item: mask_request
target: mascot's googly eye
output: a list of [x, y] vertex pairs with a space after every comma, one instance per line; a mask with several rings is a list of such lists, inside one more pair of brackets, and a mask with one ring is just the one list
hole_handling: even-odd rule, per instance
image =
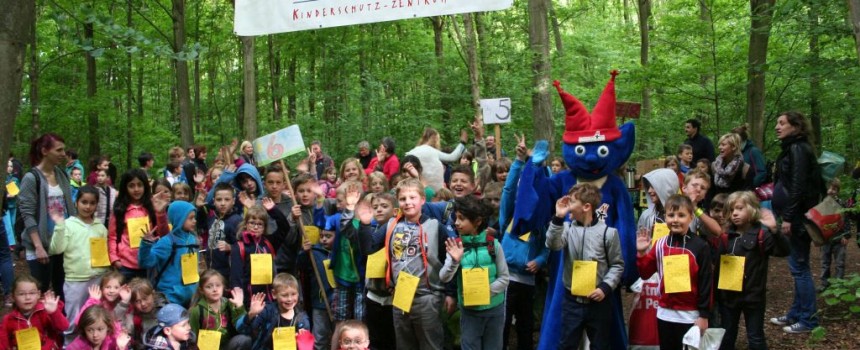
[[597, 151], [598, 156], [602, 158], [604, 158], [608, 156], [610, 152], [608, 147], [604, 145], [605, 146], [600, 146]]
[[[585, 147], [581, 145], [577, 145], [575, 148], [575, 154], [579, 156], [583, 156], [586, 152], [586, 148]], [[608, 154], [608, 151], [607, 152]]]

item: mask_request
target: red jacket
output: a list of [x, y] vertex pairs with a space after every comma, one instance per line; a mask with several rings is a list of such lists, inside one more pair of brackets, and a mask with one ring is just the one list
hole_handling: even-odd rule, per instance
[[[645, 256], [638, 257], [637, 266], [643, 279], [647, 279], [659, 270], [660, 276], [660, 294], [659, 306], [668, 309], [684, 311], [699, 311], [699, 317], [710, 318], [712, 306], [712, 300], [713, 270], [711, 256], [711, 248], [705, 240], [694, 234], [689, 233], [681, 238], [677, 235], [671, 234], [658, 240], [654, 247], [647, 252]], [[691, 291], [671, 294], [665, 293], [662, 268], [663, 256], [684, 254], [688, 255], [691, 284]]]
[[10, 313], [3, 317], [2, 324], [2, 336], [0, 336], [0, 349], [11, 349], [17, 346], [16, 331], [34, 327], [39, 330], [39, 335], [43, 350], [62, 349], [63, 332], [69, 328], [69, 322], [62, 312], [64, 305], [60, 300], [56, 311], [50, 314], [46, 312], [42, 302], [38, 303], [29, 318], [24, 317], [17, 308], [13, 309]]
[[[400, 163], [398, 158], [395, 154], [391, 154], [385, 161], [381, 168], [381, 170], [389, 181], [393, 175], [400, 171]], [[378, 161], [378, 157], [374, 157], [370, 162], [367, 168], [363, 170], [368, 175], [377, 170]]]

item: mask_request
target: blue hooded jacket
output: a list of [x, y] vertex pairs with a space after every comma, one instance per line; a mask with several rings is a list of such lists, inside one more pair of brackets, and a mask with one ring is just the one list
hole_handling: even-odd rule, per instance
[[213, 184], [212, 189], [207, 193], [206, 202], [210, 207], [214, 206], [214, 190], [216, 185], [222, 183], [230, 183], [236, 190], [237, 205], [238, 203], [238, 193], [243, 190], [240, 183], [238, 181], [239, 175], [244, 174], [251, 176], [255, 180], [257, 187], [256, 199], [265, 196], [265, 189], [259, 173], [256, 167], [248, 163], [245, 163], [238, 168], [236, 172], [230, 172], [225, 170], [219, 178], [217, 182]]
[[545, 244], [545, 228], [534, 230], [530, 233], [528, 241], [524, 241], [519, 238], [525, 234], [522, 224], [515, 228], [511, 225], [511, 218], [513, 214], [516, 195], [515, 191], [525, 162], [516, 159], [511, 165], [501, 197], [499, 223], [501, 231], [500, 238], [510, 273], [525, 276], [535, 276], [526, 270], [527, 263], [534, 260], [540, 268], [545, 265], [550, 251]]
[[195, 207], [190, 203], [183, 201], [175, 201], [168, 207], [168, 217], [173, 229], [169, 234], [154, 242], [142, 240], [138, 255], [140, 267], [146, 269], [154, 269], [158, 275], [155, 284], [157, 290], [165, 295], [169, 302], [184, 305], [190, 305], [191, 299], [197, 289], [197, 283], [183, 284], [181, 259], [184, 254], [197, 254], [199, 262], [199, 250], [198, 239], [195, 233], [183, 230], [183, 225], [190, 214], [195, 214]]

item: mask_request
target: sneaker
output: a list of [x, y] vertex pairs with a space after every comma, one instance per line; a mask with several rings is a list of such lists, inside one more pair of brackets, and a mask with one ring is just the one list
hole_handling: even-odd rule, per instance
[[11, 295], [7, 295], [5, 299], [4, 307], [8, 309], [12, 307], [14, 303], [13, 299]]
[[780, 326], [786, 326], [791, 324], [794, 323], [793, 320], [790, 319], [786, 316], [782, 316], [775, 318], [771, 318], [770, 321], [773, 324]]
[[798, 322], [799, 323], [795, 323], [788, 326], [783, 327], [783, 331], [790, 334], [793, 334], [808, 333], [812, 331], [812, 328], [807, 327]]

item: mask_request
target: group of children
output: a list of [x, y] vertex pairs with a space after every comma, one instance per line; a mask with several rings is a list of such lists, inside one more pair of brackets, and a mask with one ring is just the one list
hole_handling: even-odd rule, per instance
[[[654, 331], [660, 348], [680, 349], [683, 336], [694, 325], [703, 330], [718, 324], [726, 329], [725, 348], [734, 347], [740, 315], [744, 314], [750, 348], [765, 347], [763, 325], [768, 257], [787, 254], [787, 240], [775, 229], [776, 223], [751, 192], [732, 192], [712, 199], [709, 214], [699, 208], [712, 184], [709, 174], [693, 169], [680, 179], [675, 171], [659, 169], [642, 176], [650, 205], [639, 218], [637, 266], [624, 266], [618, 231], [604, 224], [594, 213], [602, 202], [600, 190], [592, 184], [577, 184], [557, 202], [549, 230], [517, 236], [499, 224], [501, 194], [515, 186], [526, 155], [524, 141], [517, 146], [517, 160], [499, 159], [490, 176], [481, 181], [478, 168], [468, 159], [450, 169], [449, 192], [431, 190], [421, 180], [420, 162], [407, 156], [400, 173], [389, 179], [382, 172], [366, 175], [357, 159], [344, 160], [339, 174], [329, 167], [317, 181], [307, 162], [292, 179], [282, 163], [259, 169], [250, 162], [186, 174], [181, 165], [182, 150], [172, 150], [167, 179], [154, 180], [141, 168], [123, 173], [115, 191], [104, 169], [96, 175], [94, 185], [80, 185], [74, 197], [78, 216], [49, 212], [55, 227], [48, 251], [62, 255], [66, 277], [63, 302], [52, 292], [39, 293], [42, 282], [25, 275], [16, 279], [12, 289], [14, 308], [3, 320], [0, 348], [5, 348], [82, 349], [204, 349], [359, 348], [442, 349], [446, 342], [445, 315], [459, 308], [462, 349], [506, 349], [510, 329], [515, 328], [519, 349], [532, 348], [537, 276], [546, 263], [549, 251], [562, 251], [564, 272], [562, 282], [570, 292], [564, 303], [560, 348], [577, 348], [586, 333], [593, 349], [609, 349], [612, 300], [606, 297], [619, 287], [624, 269], [638, 268], [643, 280], [656, 279], [661, 287]], [[564, 168], [563, 159], [553, 158], [546, 169], [556, 174]]]

